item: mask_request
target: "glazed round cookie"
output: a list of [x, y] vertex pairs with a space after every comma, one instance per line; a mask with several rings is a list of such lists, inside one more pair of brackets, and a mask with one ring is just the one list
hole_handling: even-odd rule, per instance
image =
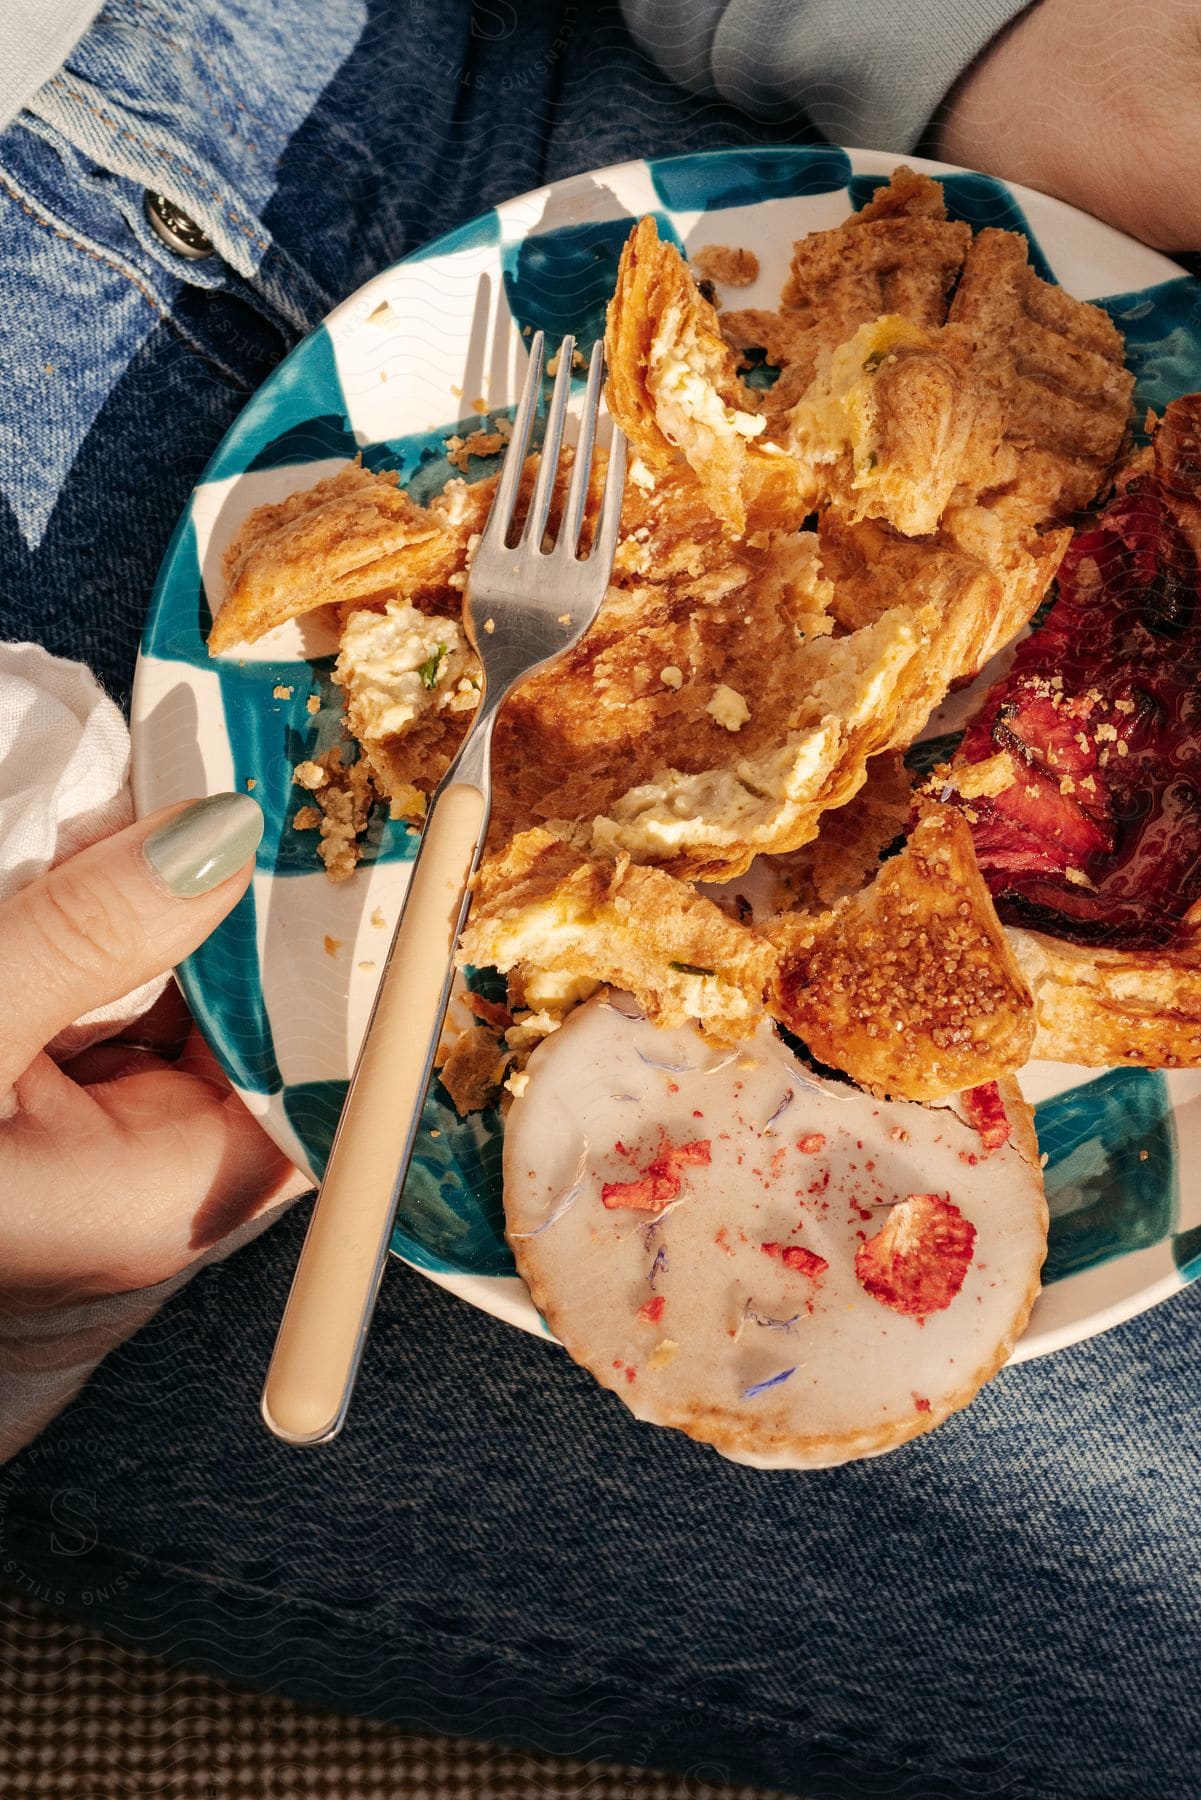
[[1046, 1249], [1047, 1213], [1030, 1115], [1014, 1085], [979, 1090], [943, 1106], [879, 1101], [845, 1083], [818, 1078], [798, 1061], [767, 1022], [735, 1052], [717, 1050], [693, 1027], [664, 1032], [644, 1020], [626, 995], [602, 994], [580, 1008], [532, 1054], [527, 1088], [507, 1116], [504, 1153], [506, 1232], [533, 1300], [567, 1351], [643, 1420], [680, 1429], [737, 1461], [764, 1466], [821, 1467], [884, 1451], [928, 1429], [968, 1402], [1005, 1361], [1029, 1318]]

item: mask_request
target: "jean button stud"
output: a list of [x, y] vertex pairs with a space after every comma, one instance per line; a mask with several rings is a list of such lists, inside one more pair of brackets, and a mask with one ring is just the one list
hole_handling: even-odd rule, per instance
[[165, 195], [147, 189], [144, 198], [144, 208], [148, 221], [159, 238], [181, 257], [190, 260], [201, 260], [215, 253], [213, 242], [195, 221]]

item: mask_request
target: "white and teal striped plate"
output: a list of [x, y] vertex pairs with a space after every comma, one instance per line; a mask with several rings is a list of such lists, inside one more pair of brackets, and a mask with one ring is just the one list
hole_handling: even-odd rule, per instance
[[[191, 1007], [232, 1082], [273, 1138], [316, 1176], [322, 1168], [389, 934], [402, 900], [414, 844], [405, 827], [378, 819], [357, 877], [336, 888], [317, 865], [313, 834], [295, 834], [293, 766], [336, 740], [340, 705], [329, 680], [335, 645], [308, 621], [287, 625], [242, 653], [210, 661], [205, 645], [223, 552], [251, 508], [306, 487], [358, 454], [373, 468], [397, 468], [415, 496], [429, 497], [452, 475], [444, 439], [511, 411], [523, 377], [529, 327], [576, 334], [586, 352], [601, 328], [619, 251], [635, 217], [654, 212], [661, 233], [690, 251], [710, 242], [755, 248], [761, 277], [735, 304], [773, 305], [796, 238], [859, 207], [898, 160], [888, 154], [809, 147], [715, 152], [618, 166], [526, 194], [464, 225], [367, 283], [293, 351], [254, 397], [217, 451], [178, 525], [162, 566], [143, 642], [133, 701], [135, 799], [140, 813], [186, 797], [251, 785], [267, 820], [252, 887], [234, 913], [180, 972]], [[1201, 1074], [1035, 1066], [1025, 1085], [1036, 1106], [1053, 1221], [1046, 1287], [1019, 1355], [1039, 1354], [1118, 1322], [1176, 1291], [1201, 1269]], [[1165, 258], [1063, 205], [978, 175], [922, 165], [941, 176], [955, 217], [1025, 230], [1039, 271], [1109, 310], [1125, 334], [1138, 385], [1138, 415], [1201, 383], [1201, 288]], [[470, 1302], [531, 1331], [542, 1329], [502, 1238], [499, 1119], [494, 1113], [460, 1121], [435, 1081], [392, 1242], [397, 1255]]]

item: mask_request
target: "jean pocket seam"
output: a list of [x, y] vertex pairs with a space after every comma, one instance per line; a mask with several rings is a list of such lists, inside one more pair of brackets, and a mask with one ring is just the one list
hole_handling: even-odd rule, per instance
[[164, 302], [130, 269], [115, 257], [106, 254], [43, 213], [4, 170], [0, 168], [0, 186], [30, 218], [59, 239], [70, 244], [85, 255], [123, 277], [135, 288], [160, 319], [169, 321], [170, 313]]

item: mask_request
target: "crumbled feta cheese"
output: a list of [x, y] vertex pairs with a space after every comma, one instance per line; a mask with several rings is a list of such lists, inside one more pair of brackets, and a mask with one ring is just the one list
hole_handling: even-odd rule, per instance
[[561, 1015], [542, 1009], [535, 1012], [523, 1014], [504, 1033], [506, 1046], [513, 1051], [531, 1047], [558, 1029], [564, 1021]]
[[565, 1010], [591, 997], [601, 984], [591, 977], [567, 974], [546, 969], [529, 967], [524, 972], [522, 983], [524, 997], [530, 1006], [538, 1011]]
[[766, 420], [764, 416], [747, 413], [726, 404], [703, 372], [679, 357], [669, 355], [662, 358], [657, 371], [659, 397], [675, 403], [694, 421], [718, 431], [730, 430], [747, 439], [757, 436], [765, 430]]
[[460, 479], [453, 479], [446, 484], [436, 502], [437, 509], [443, 516], [449, 525], [458, 525], [468, 514], [468, 483]]
[[357, 738], [379, 739], [402, 735], [422, 716], [432, 711], [473, 709], [478, 699], [479, 667], [457, 620], [425, 614], [394, 599], [381, 611], [358, 607], [347, 618], [333, 679], [347, 690], [349, 723]]

